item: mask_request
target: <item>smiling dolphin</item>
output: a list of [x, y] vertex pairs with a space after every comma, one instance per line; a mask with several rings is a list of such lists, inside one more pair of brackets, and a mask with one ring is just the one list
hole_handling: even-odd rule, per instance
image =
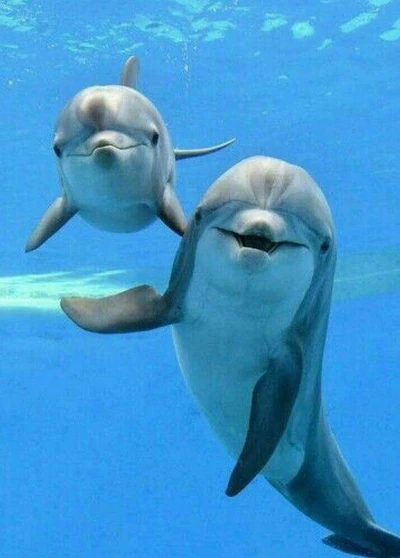
[[141, 331], [171, 324], [179, 363], [188, 386], [218, 436], [237, 462], [229, 481], [226, 494], [234, 497], [260, 473], [299, 510], [334, 533], [323, 539], [328, 545], [351, 554], [388, 558], [400, 556], [400, 538], [378, 526], [370, 513], [341, 454], [325, 415], [321, 392], [321, 372], [336, 258], [336, 242], [333, 222], [328, 205], [320, 189], [303, 169], [272, 158], [254, 157], [241, 162], [222, 175], [211, 188], [196, 211], [181, 242], [174, 264], [168, 289], [162, 297], [150, 286], [140, 286], [104, 299], [63, 299], [61, 305], [68, 316], [84, 329], [103, 333]]
[[230, 145], [234, 140], [208, 148], [184, 150], [174, 150], [162, 117], [150, 101], [136, 90], [138, 67], [137, 58], [131, 56], [126, 62], [122, 73], [120, 85], [89, 87], [78, 93], [63, 110], [57, 122], [54, 141], [54, 150], [57, 157], [62, 191], [62, 196], [56, 199], [48, 209], [28, 240], [25, 251], [32, 251], [41, 245], [77, 213], [87, 222], [100, 229], [116, 232], [132, 232], [145, 228], [158, 217], [179, 234], [183, 234], [186, 226], [186, 220], [174, 190], [175, 170], [175, 160], [209, 154]]

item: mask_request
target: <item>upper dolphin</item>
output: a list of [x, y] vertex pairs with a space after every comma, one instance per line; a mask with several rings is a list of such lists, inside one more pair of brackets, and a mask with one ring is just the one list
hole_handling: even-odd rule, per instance
[[209, 190], [192, 218], [178, 250], [167, 291], [162, 296], [149, 286], [141, 286], [101, 300], [72, 298], [62, 300], [62, 307], [71, 319], [85, 329], [104, 333], [138, 331], [171, 324], [179, 363], [187, 384], [217, 435], [236, 461], [227, 489], [228, 496], [236, 495], [261, 473], [284, 497], [305, 514], [333, 532], [323, 542], [344, 552], [380, 558], [400, 557], [400, 538], [380, 527], [373, 518], [341, 453], [327, 420], [322, 399], [322, 364], [336, 260], [336, 237], [331, 213], [322, 191], [302, 168], [272, 158], [255, 157], [240, 162], [221, 176]]
[[63, 109], [57, 121], [53, 147], [57, 157], [62, 193], [47, 210], [29, 238], [24, 250], [32, 251], [41, 245], [77, 213], [87, 222], [100, 229], [116, 232], [133, 232], [145, 228], [158, 217], [181, 236], [186, 228], [186, 220], [174, 189], [175, 173], [175, 160], [208, 154], [228, 146], [233, 140], [208, 148], [183, 150], [173, 149], [167, 129], [161, 115], [150, 101], [136, 90], [139, 63], [137, 57], [130, 57], [124, 65], [119, 85], [89, 87], [79, 92]]

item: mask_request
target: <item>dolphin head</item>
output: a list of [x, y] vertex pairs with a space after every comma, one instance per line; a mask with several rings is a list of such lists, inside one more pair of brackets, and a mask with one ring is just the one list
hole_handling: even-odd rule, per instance
[[196, 253], [196, 265], [208, 278], [209, 284], [227, 296], [262, 300], [262, 306], [279, 305], [294, 298], [293, 305], [297, 308], [311, 282], [314, 267], [313, 254], [302, 228], [297, 229], [293, 220], [280, 212], [249, 205], [242, 202], [232, 202], [222, 208], [214, 214], [213, 218], [201, 236]]
[[89, 87], [78, 93], [64, 109], [57, 122], [53, 148], [59, 162], [60, 173], [66, 196], [84, 219], [98, 228], [119, 232], [127, 232], [141, 229], [155, 219], [158, 211], [156, 204], [162, 199], [163, 189], [174, 181], [174, 166], [173, 151], [167, 131], [160, 115], [153, 105], [137, 91], [123, 85]]
[[[197, 229], [194, 267], [206, 277], [209, 284], [228, 296], [247, 298], [266, 308], [286, 308], [287, 325], [293, 322], [303, 304], [309, 312], [311, 307], [305, 301], [309, 292], [311, 298], [316, 299], [315, 283], [321, 283], [319, 290], [330, 293], [335, 257], [335, 240], [333, 224], [329, 209], [321, 191], [309, 175], [301, 168], [268, 157], [254, 157], [238, 163], [221, 176], [208, 191], [191, 222], [185, 237], [188, 243]], [[174, 267], [179, 274], [180, 263]], [[322, 272], [325, 281], [318, 279]]]

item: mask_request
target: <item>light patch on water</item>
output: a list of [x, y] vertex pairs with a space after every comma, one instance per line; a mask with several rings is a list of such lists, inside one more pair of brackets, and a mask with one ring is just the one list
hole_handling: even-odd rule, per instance
[[[223, 39], [228, 32], [236, 28], [235, 16], [247, 12], [249, 8], [238, 6], [234, 3], [218, 1], [213, 3], [208, 0], [172, 0], [167, 7], [167, 14], [159, 13], [137, 13], [132, 17], [119, 23], [112, 24], [108, 21], [100, 22], [96, 27], [88, 25], [80, 36], [65, 33], [63, 42], [64, 48], [77, 55], [84, 55], [90, 51], [107, 52], [111, 50], [118, 53], [133, 52], [147, 42], [149, 38], [168, 41], [177, 44], [184, 44], [193, 41], [208, 42]], [[85, 62], [85, 58], [81, 56], [81, 61]], [[223, 18], [219, 17], [222, 13]]]
[[323, 50], [328, 47], [332, 45], [333, 42], [332, 39], [326, 39], [316, 48], [319, 50]]
[[67, 50], [76, 54], [75, 60], [85, 61], [84, 55], [91, 55], [96, 52], [103, 52], [109, 50], [120, 53], [128, 52], [131, 54], [143, 46], [143, 42], [132, 40], [137, 34], [130, 24], [128, 27], [124, 24], [119, 24], [114, 26], [110, 26], [105, 30], [101, 30], [100, 33], [91, 26], [88, 26], [83, 37], [77, 37], [76, 34], [66, 33], [63, 36], [63, 47]]
[[11, 28], [15, 31], [20, 32], [26, 32], [31, 31], [34, 27], [34, 23], [29, 23], [22, 18], [13, 15], [13, 16], [6, 14], [0, 12], [0, 26]]
[[[142, 47], [149, 36], [158, 40], [165, 40], [177, 44], [183, 44], [193, 40], [212, 41], [224, 38], [227, 32], [237, 26], [228, 20], [212, 20], [205, 18], [188, 18], [187, 14], [178, 11], [173, 14], [178, 21], [168, 22], [153, 18], [145, 14], [137, 14], [133, 20], [102, 29], [100, 34], [92, 33], [89, 27], [85, 34], [91, 37], [90, 41], [65, 35], [64, 47], [71, 52], [82, 54], [90, 50], [102, 52], [109, 51], [111, 44], [113, 52], [123, 53], [128, 52], [136, 52], [138, 48]], [[133, 42], [131, 38], [143, 38], [143, 40]]]
[[400, 290], [400, 246], [394, 246], [382, 250], [378, 252], [357, 254], [349, 254], [339, 258], [334, 286], [334, 299], [339, 300], [345, 300], [370, 295], [382, 293], [397, 292]]
[[[198, 14], [204, 11], [210, 3], [209, 0], [172, 0], [172, 3], [179, 5], [185, 8], [186, 11], [193, 14]], [[218, 6], [222, 7], [223, 6], [222, 2], [217, 2], [212, 6], [214, 6], [214, 10], [218, 8]]]
[[383, 40], [390, 41], [395, 41], [400, 39], [400, 19], [397, 19], [390, 30], [383, 32], [380, 36]]
[[30, 309], [52, 311], [59, 311], [59, 302], [61, 297], [70, 296], [87, 296], [101, 297], [118, 292], [132, 286], [132, 280], [126, 270], [112, 270], [111, 271], [92, 273], [83, 273], [61, 272], [42, 274], [13, 275], [0, 277], [0, 309]]
[[66, 44], [66, 48], [72, 52], [79, 53], [88, 52], [86, 51], [92, 50], [96, 50], [97, 46], [95, 44], [82, 41], [77, 41], [72, 39], [68, 39], [65, 44]]
[[392, 2], [392, 0], [368, 0], [369, 4], [376, 7], [380, 7], [388, 4]]
[[224, 12], [229, 13], [242, 12], [246, 12], [250, 11], [250, 8], [245, 6], [239, 6], [237, 0], [233, 2], [230, 0], [211, 2], [208, 0], [171, 0], [171, 3], [182, 7], [181, 15], [196, 15], [204, 13], [217, 13]]
[[2, 49], [7, 49], [16, 50], [20, 48], [19, 45], [12, 43], [5, 43], [1, 44], [1, 46]]
[[3, 0], [0, 4], [0, 27], [6, 27], [11, 29], [14, 31], [22, 33], [31, 31], [36, 26], [36, 17], [33, 15], [32, 10], [28, 11], [29, 3], [25, 0]]
[[294, 39], [303, 39], [310, 36], [314, 35], [315, 31], [314, 27], [311, 25], [309, 21], [300, 21], [302, 22], [297, 22], [293, 24], [291, 28], [292, 34]]
[[261, 30], [265, 32], [269, 32], [275, 29], [277, 29], [288, 24], [288, 20], [286, 18], [283, 14], [277, 14], [270, 13], [266, 14], [265, 20], [261, 29]]
[[395, 41], [400, 39], [400, 30], [396, 29], [392, 29], [381, 34], [380, 36], [383, 40], [391, 42], [391, 41]]
[[192, 28], [195, 33], [200, 32], [204, 34], [203, 40], [206, 42], [215, 40], [223, 38], [228, 30], [233, 29], [236, 27], [234, 24], [228, 21], [215, 21], [211, 22], [206, 20], [202, 18], [202, 19], [192, 22]]
[[365, 26], [369, 24], [374, 20], [375, 20], [378, 15], [378, 10], [373, 11], [364, 12], [355, 17], [347, 22], [341, 25], [340, 28], [343, 33], [349, 33], [353, 32], [361, 27]]
[[176, 43], [181, 43], [185, 41], [185, 34], [177, 27], [168, 23], [150, 18], [146, 15], [140, 14], [135, 17], [132, 26], [143, 33], [149, 34], [157, 38], [164, 38]]

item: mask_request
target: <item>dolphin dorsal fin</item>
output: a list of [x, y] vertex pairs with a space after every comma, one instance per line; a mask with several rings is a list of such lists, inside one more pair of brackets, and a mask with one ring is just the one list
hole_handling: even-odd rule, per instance
[[120, 80], [120, 85], [126, 86], [135, 89], [137, 88], [137, 84], [139, 68], [139, 61], [137, 57], [133, 56], [128, 58], [123, 67]]
[[220, 150], [232, 144], [237, 138], [233, 138], [225, 142], [214, 146], [204, 148], [192, 149], [174, 149], [175, 159], [178, 160], [188, 158], [196, 157], [210, 154]]

